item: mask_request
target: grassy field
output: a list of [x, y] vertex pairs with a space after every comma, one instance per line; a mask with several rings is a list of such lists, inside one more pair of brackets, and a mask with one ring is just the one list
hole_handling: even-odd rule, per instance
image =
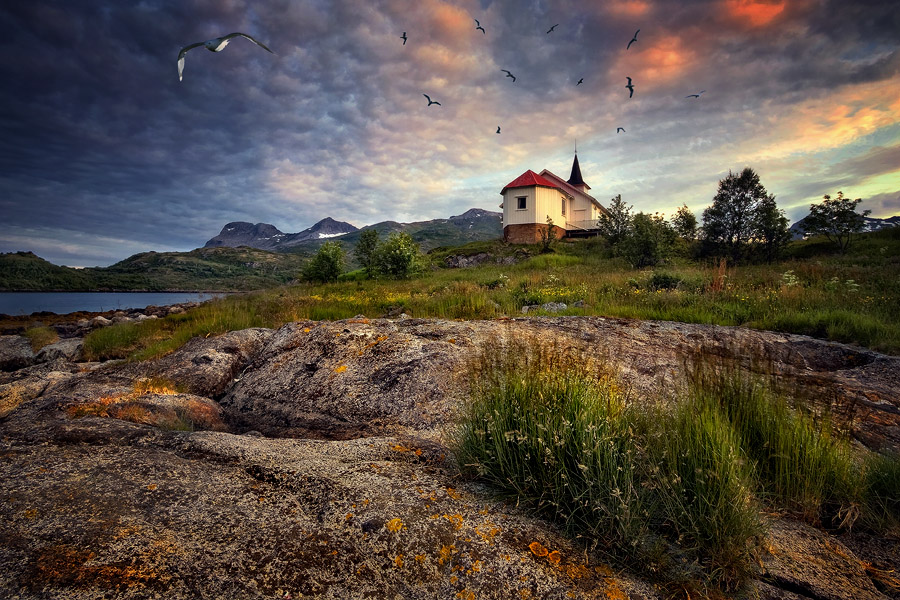
[[[200, 309], [158, 322], [116, 326], [91, 333], [86, 346], [93, 357], [147, 357], [166, 353], [192, 337], [252, 326], [276, 327], [297, 319], [334, 320], [360, 315], [375, 317], [403, 312], [414, 317], [474, 319], [521, 315], [523, 306], [557, 302], [568, 304], [562, 315], [590, 315], [730, 325], [801, 334], [855, 344], [891, 354], [900, 354], [900, 228], [864, 235], [846, 256], [834, 254], [820, 241], [795, 242], [790, 257], [777, 263], [735, 266], [678, 259], [656, 269], [634, 270], [618, 258], [610, 258], [599, 239], [559, 243], [551, 254], [538, 254], [537, 249], [505, 245], [500, 242], [479, 242], [453, 249], [437, 250], [430, 255], [434, 268], [424, 275], [407, 281], [363, 280], [358, 272], [346, 275], [343, 281], [325, 285], [300, 284], [231, 297], [206, 304]], [[519, 256], [515, 264], [453, 269], [440, 267], [448, 254]]]

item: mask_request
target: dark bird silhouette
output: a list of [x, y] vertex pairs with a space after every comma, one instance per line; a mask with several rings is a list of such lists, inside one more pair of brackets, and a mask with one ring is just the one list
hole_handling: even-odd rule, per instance
[[202, 46], [212, 52], [219, 52], [223, 50], [234, 37], [240, 36], [249, 40], [269, 52], [274, 54], [269, 48], [249, 35], [238, 32], [234, 32], [221, 37], [202, 42], [194, 43], [184, 47], [178, 52], [177, 62], [179, 81], [182, 81], [185, 55], [189, 50]]
[[484, 29], [480, 24], [480, 22], [476, 19], [475, 18], [476, 26], [476, 30], [481, 30], [484, 35], [486, 33]]
[[580, 78], [578, 82], [577, 81], [576, 86], [582, 84], [583, 82], [583, 78]]
[[629, 89], [630, 91], [629, 98], [633, 97], [634, 87], [632, 83], [632, 79], [631, 78], [626, 76], [627, 80], [628, 78], [628, 83], [625, 87]]
[[693, 94], [685, 96], [685, 98], [699, 98], [701, 94], [705, 92], [705, 90], [702, 91], [696, 94]]
[[556, 24], [550, 28], [546, 33], [548, 34], [554, 31], [556, 27], [558, 27], [559, 24]]
[[502, 133], [501, 132], [501, 127], [498, 125], [496, 132], [498, 134]]
[[516, 78], [510, 71], [503, 69], [501, 69], [501, 71], [506, 73], [508, 78], [512, 78], [515, 84]]
[[407, 41], [407, 36], [406, 32], [403, 32], [403, 34], [401, 37], [401, 38], [403, 41], [403, 45], [405, 45]]
[[426, 106], [430, 106], [433, 104], [440, 106], [441, 106], [441, 103], [431, 100], [431, 99], [427, 94], [423, 94], [424, 98], [425, 96], [428, 101], [428, 105]]
[[625, 132], [626, 131], [625, 129], [621, 127], [617, 127], [617, 134], [621, 132]]
[[626, 48], [626, 50], [630, 48], [631, 45], [637, 41], [637, 36], [640, 30], [639, 28], [635, 33], [633, 37], [629, 42]]

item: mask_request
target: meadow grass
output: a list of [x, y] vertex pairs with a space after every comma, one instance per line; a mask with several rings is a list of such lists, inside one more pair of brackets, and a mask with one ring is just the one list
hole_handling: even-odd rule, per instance
[[609, 257], [609, 252], [598, 240], [579, 240], [557, 244], [553, 254], [536, 254], [536, 248], [481, 242], [457, 249], [443, 249], [432, 257], [436, 266], [450, 253], [492, 252], [498, 256], [518, 256], [519, 262], [507, 265], [490, 264], [466, 269], [433, 268], [420, 277], [408, 280], [367, 280], [354, 276], [335, 283], [317, 285], [304, 283], [219, 299], [180, 315], [169, 316], [157, 323], [119, 325], [93, 332], [86, 341], [86, 350], [92, 357], [152, 357], [170, 351], [194, 336], [253, 326], [276, 327], [297, 319], [336, 320], [361, 315], [372, 318], [401, 312], [420, 318], [480, 319], [522, 315], [522, 307], [561, 301], [569, 306], [561, 315], [587, 315], [740, 326], [802, 334], [859, 345], [887, 353], [900, 354], [900, 227], [897, 232], [879, 232], [862, 237], [849, 255], [828, 255], [818, 241], [797, 243], [789, 259], [769, 265], [732, 265], [676, 259], [657, 269], [633, 270], [622, 259]]
[[450, 438], [462, 473], [490, 484], [500, 496], [512, 498], [563, 527], [573, 538], [646, 570], [702, 589], [707, 585], [730, 590], [739, 588], [749, 575], [766, 528], [765, 511], [794, 516], [814, 524], [846, 529], [855, 525], [878, 531], [898, 531], [900, 512], [900, 459], [853, 449], [848, 440], [833, 432], [828, 421], [794, 409], [761, 378], [707, 365], [690, 374], [683, 389], [636, 402], [605, 365], [588, 362], [569, 351], [550, 347], [537, 340], [520, 340], [487, 348], [471, 364], [472, 396], [461, 410]]

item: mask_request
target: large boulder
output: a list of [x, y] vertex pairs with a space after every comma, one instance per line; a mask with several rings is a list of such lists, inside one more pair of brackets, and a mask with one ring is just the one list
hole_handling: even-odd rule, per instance
[[159, 359], [127, 366], [122, 371], [137, 377], [155, 377], [165, 379], [178, 388], [200, 396], [216, 398], [223, 394], [235, 378], [264, 347], [274, 334], [274, 330], [262, 328], [252, 328], [228, 333], [214, 337], [196, 337], [174, 352]]
[[61, 340], [43, 347], [37, 354], [36, 361], [41, 363], [61, 359], [73, 362], [80, 360], [82, 358], [83, 340], [75, 338]]
[[403, 430], [433, 433], [448, 421], [452, 408], [467, 389], [464, 365], [480, 336], [474, 327], [458, 322], [356, 318], [337, 322], [298, 322], [283, 326], [220, 401], [236, 417], [243, 420], [245, 425], [272, 435], [309, 436], [343, 439]]
[[14, 371], [34, 364], [35, 360], [35, 355], [28, 339], [17, 335], [0, 335], [0, 371]]

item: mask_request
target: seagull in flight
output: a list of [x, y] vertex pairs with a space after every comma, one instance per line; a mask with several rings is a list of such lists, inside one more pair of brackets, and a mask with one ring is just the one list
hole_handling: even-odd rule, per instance
[[554, 31], [556, 27], [558, 27], [559, 24], [556, 24], [550, 28], [546, 33], [549, 34]]
[[401, 38], [403, 41], [403, 45], [406, 45], [407, 39], [408, 39], [407, 36], [406, 32], [403, 32], [403, 34], [401, 37]]
[[501, 127], [498, 125], [496, 133], [499, 134], [501, 133]]
[[626, 76], [628, 83], [625, 87], [629, 89], [630, 91], [629, 98], [633, 97], [634, 86], [633, 86], [632, 82], [632, 78]]
[[629, 49], [632, 44], [637, 41], [637, 36], [640, 30], [639, 28], [635, 33], [633, 37], [629, 42], [625, 50]]
[[486, 33], [484, 29], [480, 24], [479, 20], [475, 19], [476, 25], [476, 30], [481, 30], [484, 35]]
[[512, 78], [514, 83], [516, 82], [516, 78], [510, 71], [503, 69], [501, 69], [501, 71], [506, 73], [508, 78]]
[[221, 37], [202, 42], [194, 43], [184, 47], [178, 52], [177, 62], [179, 81], [181, 81], [183, 77], [184, 61], [186, 53], [190, 50], [202, 46], [212, 52], [221, 52], [228, 44], [232, 38], [240, 36], [249, 40], [269, 52], [274, 54], [269, 48], [249, 35], [238, 32], [234, 32]]
[[699, 98], [701, 94], [705, 92], [707, 90], [704, 90], [698, 93], [685, 96], [685, 98]]
[[440, 106], [443, 106], [439, 102], [431, 100], [431, 99], [427, 94], [423, 94], [424, 98], [425, 96], [428, 101], [428, 105], [426, 106], [430, 106], [433, 104]]
[[583, 78], [580, 78], [578, 82], [577, 81], [576, 86], [582, 84], [583, 82]]
[[621, 127], [617, 127], [617, 134], [621, 132], [625, 132], [626, 131], [625, 129]]

